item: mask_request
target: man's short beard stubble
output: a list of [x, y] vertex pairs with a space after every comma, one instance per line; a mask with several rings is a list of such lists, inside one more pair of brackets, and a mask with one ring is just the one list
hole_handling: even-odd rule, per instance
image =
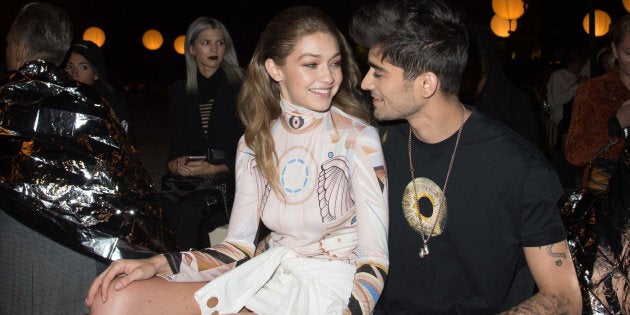
[[400, 92], [405, 94], [398, 99], [405, 100], [404, 104], [392, 104], [391, 102], [386, 105], [384, 101], [380, 109], [376, 108], [375, 107], [374, 116], [378, 121], [384, 121], [401, 120], [406, 119], [418, 110], [414, 96], [413, 90], [413, 82], [404, 80], [404, 90]]

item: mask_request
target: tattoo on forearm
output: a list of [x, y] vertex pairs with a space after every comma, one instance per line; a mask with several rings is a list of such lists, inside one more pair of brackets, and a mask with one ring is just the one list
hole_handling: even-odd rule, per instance
[[555, 261], [555, 263], [557, 266], [561, 266], [563, 263], [563, 259], [565, 259], [567, 258], [567, 254], [562, 252], [554, 252], [552, 248], [554, 246], [552, 245], [548, 245], [544, 247], [546, 247], [546, 251], [549, 256], [556, 258], [562, 258]]
[[561, 315], [569, 314], [570, 303], [568, 298], [562, 296], [542, 293], [538, 293], [529, 299], [518, 305], [508, 310], [501, 313], [503, 315], [510, 314], [508, 315], [517, 314], [563, 314]]

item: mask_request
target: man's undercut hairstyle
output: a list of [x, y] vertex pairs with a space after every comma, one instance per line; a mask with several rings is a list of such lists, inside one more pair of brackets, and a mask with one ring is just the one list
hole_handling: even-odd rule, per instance
[[350, 24], [350, 35], [357, 44], [380, 51], [383, 61], [387, 61], [393, 65], [402, 68], [406, 79], [411, 81], [424, 72], [434, 72], [439, 79], [441, 92], [447, 95], [457, 95], [460, 87], [462, 74], [467, 62], [468, 37], [462, 13], [442, 0], [381, 0], [374, 4], [365, 5], [356, 12]]
[[73, 26], [67, 13], [60, 8], [44, 2], [34, 2], [25, 5], [17, 15], [11, 28], [10, 35], [14, 41], [24, 43], [29, 59], [42, 59], [60, 65], [70, 47], [74, 35]]

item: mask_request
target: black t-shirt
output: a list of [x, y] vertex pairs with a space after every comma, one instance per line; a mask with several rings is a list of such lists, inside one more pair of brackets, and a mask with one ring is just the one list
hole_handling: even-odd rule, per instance
[[[383, 145], [388, 171], [390, 219], [389, 246], [390, 263], [388, 279], [379, 302], [379, 310], [389, 314], [490, 314], [514, 306], [534, 294], [535, 285], [525, 261], [522, 247], [532, 247], [555, 243], [567, 238], [556, 204], [563, 192], [556, 174], [540, 152], [530, 143], [510, 129], [474, 110], [464, 127], [447, 188], [446, 197], [447, 208], [444, 226], [435, 227], [442, 234], [432, 236], [428, 242], [430, 254], [422, 259], [417, 256], [422, 244], [420, 233], [411, 228], [403, 214], [402, 203], [405, 188], [411, 181], [408, 150], [409, 125], [405, 122], [386, 126], [386, 139]], [[423, 177], [431, 179], [441, 192], [457, 136], [456, 134], [437, 144], [426, 144], [412, 137], [412, 151], [416, 178]]]

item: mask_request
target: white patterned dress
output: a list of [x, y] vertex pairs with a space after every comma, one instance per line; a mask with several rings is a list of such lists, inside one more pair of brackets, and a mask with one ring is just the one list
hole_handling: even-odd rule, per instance
[[[305, 259], [318, 265], [318, 278], [328, 279], [317, 284], [318, 292], [347, 286], [335, 282], [327, 271], [347, 273], [347, 265], [351, 266], [350, 285], [346, 296], [340, 295], [344, 303], [340, 312], [347, 308], [354, 314], [370, 314], [381, 293], [387, 275], [389, 263], [387, 245], [388, 217], [386, 172], [379, 134], [374, 127], [333, 107], [328, 112], [316, 112], [291, 104], [282, 100], [282, 116], [271, 127], [278, 160], [278, 172], [285, 199], [275, 193], [258, 170], [253, 152], [247, 147], [242, 137], [239, 143], [236, 161], [236, 195], [227, 235], [224, 242], [206, 250], [166, 255], [174, 273], [173, 281], [209, 281], [233, 269], [227, 282], [236, 284], [232, 291], [243, 292], [239, 285], [256, 281], [256, 290], [242, 303], [257, 313], [265, 313], [264, 309], [255, 305], [255, 294], [273, 294], [275, 313], [280, 313], [279, 307], [306, 307], [314, 302], [303, 301], [304, 296], [297, 295], [290, 285], [277, 285], [270, 281], [280, 276], [278, 272], [267, 275], [260, 267], [273, 261], [278, 264], [269, 268], [296, 274], [298, 283], [305, 275], [304, 268], [292, 269], [288, 266], [296, 259]], [[240, 293], [228, 303], [231, 295], [223, 282], [219, 293], [211, 283], [196, 293], [202, 312], [227, 311], [226, 304], [239, 308], [234, 299], [243, 299]], [[268, 251], [256, 257], [251, 263], [261, 264], [254, 267], [235, 268], [253, 256], [260, 220], [271, 230]], [[314, 312], [311, 305], [308, 311], [313, 314], [328, 312], [321, 308]], [[291, 299], [305, 302], [295, 304]], [[307, 263], [293, 264], [299, 267]], [[279, 287], [285, 292], [276, 292]], [[257, 289], [268, 284], [263, 290]]]

